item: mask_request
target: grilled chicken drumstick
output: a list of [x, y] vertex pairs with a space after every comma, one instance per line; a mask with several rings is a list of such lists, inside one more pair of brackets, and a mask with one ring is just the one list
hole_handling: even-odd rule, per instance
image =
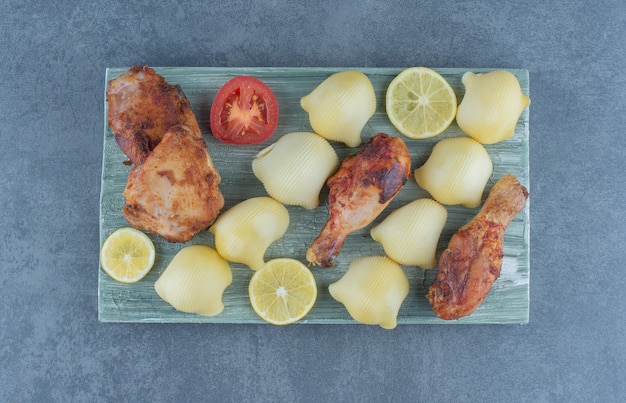
[[477, 309], [490, 291], [493, 283], [499, 277], [502, 262], [504, 233], [506, 228], [512, 220], [525, 206], [529, 193], [512, 174], [507, 174], [494, 185], [482, 208], [474, 218], [460, 229], [451, 239], [447, 248], [440, 256], [437, 275], [426, 296], [437, 316], [446, 320], [457, 319], [469, 315]]
[[108, 108], [108, 123], [119, 146], [132, 163], [136, 165], [142, 164], [170, 127], [176, 125], [185, 125], [190, 127], [194, 133], [201, 137], [201, 132], [188, 100], [185, 96], [180, 86], [168, 84], [164, 78], [147, 66], [134, 66], [118, 77], [110, 81], [107, 86], [106, 97]]
[[398, 193], [410, 175], [410, 153], [402, 139], [380, 133], [370, 139], [356, 155], [348, 157], [343, 161], [338, 171], [328, 179], [329, 193], [330, 217], [321, 232], [308, 249], [306, 257], [309, 262], [327, 268], [333, 266], [336, 258], [342, 247], [345, 239], [349, 234], [368, 225], [375, 219]]

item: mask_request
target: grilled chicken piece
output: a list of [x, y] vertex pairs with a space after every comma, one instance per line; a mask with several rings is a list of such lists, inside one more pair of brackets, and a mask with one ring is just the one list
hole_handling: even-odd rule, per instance
[[173, 126], [166, 133], [159, 145], [155, 147], [143, 164], [133, 168], [130, 172], [124, 195], [126, 201], [122, 213], [132, 227], [157, 234], [171, 242], [188, 242], [196, 234], [207, 227], [213, 222], [224, 205], [224, 198], [217, 186], [222, 180], [211, 159], [204, 142], [197, 132], [186, 126]]
[[391, 137], [384, 133], [380, 133], [368, 140], [361, 150], [356, 155], [345, 158], [337, 172], [328, 179], [329, 193], [330, 217], [321, 232], [308, 249], [306, 257], [309, 262], [327, 268], [333, 266], [347, 236], [351, 233], [366, 226], [376, 218], [399, 192], [409, 176], [411, 163], [409, 151], [403, 140], [398, 137]]
[[106, 96], [108, 107], [108, 124], [112, 131], [119, 146], [133, 164], [140, 165], [145, 161], [149, 154], [160, 142], [168, 129], [175, 125], [185, 125], [190, 127], [194, 133], [201, 137], [201, 132], [188, 100], [179, 85], [169, 85], [164, 78], [147, 66], [134, 66], [120, 76], [110, 81], [107, 86]]
[[491, 289], [493, 283], [499, 276], [502, 262], [504, 233], [510, 222], [525, 206], [529, 193], [512, 174], [507, 174], [494, 185], [482, 208], [474, 218], [460, 229], [451, 239], [447, 248], [440, 257], [437, 275], [426, 296], [437, 316], [448, 320], [457, 319], [469, 315], [479, 307]]

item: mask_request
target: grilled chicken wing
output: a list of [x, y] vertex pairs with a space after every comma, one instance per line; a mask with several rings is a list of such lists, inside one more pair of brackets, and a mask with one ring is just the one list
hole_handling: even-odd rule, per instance
[[186, 126], [173, 126], [166, 133], [161, 141], [148, 156], [144, 163], [133, 168], [130, 173], [124, 193], [126, 200], [122, 214], [133, 227], [160, 235], [170, 242], [187, 242], [196, 234], [210, 225], [224, 205], [224, 199], [218, 187], [221, 179], [210, 157], [204, 142], [195, 130]]
[[147, 66], [134, 66], [120, 76], [110, 81], [107, 86], [106, 96], [108, 107], [108, 124], [111, 128], [120, 147], [133, 164], [138, 165], [143, 163], [150, 153], [161, 140], [170, 127], [176, 125], [185, 125], [190, 127], [194, 133], [201, 137], [201, 132], [190, 105], [179, 85], [169, 85], [164, 78]]
[[329, 195], [330, 217], [319, 235], [313, 242], [307, 252], [306, 257], [309, 262], [327, 268], [333, 266], [336, 258], [342, 247], [345, 239], [349, 234], [368, 225], [376, 218], [398, 193], [410, 175], [410, 153], [402, 139], [380, 133], [370, 139], [357, 154], [346, 158], [337, 172], [327, 180], [330, 190]]
[[512, 174], [507, 174], [496, 183], [478, 214], [452, 237], [447, 248], [440, 257], [437, 275], [426, 296], [437, 316], [446, 320], [457, 319], [469, 315], [477, 309], [490, 291], [493, 283], [499, 277], [502, 262], [504, 234], [506, 228], [515, 216], [524, 208], [529, 193]]

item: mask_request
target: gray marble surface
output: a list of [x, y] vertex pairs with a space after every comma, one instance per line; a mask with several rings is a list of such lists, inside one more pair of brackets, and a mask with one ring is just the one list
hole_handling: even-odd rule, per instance
[[[617, 402], [626, 400], [625, 208], [626, 110], [626, 4], [622, 0], [591, 2], [518, 1], [495, 6], [491, 2], [389, 1], [340, 2], [324, 1], [227, 1], [214, 6], [205, 2], [172, 1], [102, 2], [5, 0], [0, 3], [0, 376], [0, 401], [530, 401], [578, 401]], [[105, 68], [135, 64], [162, 66], [347, 66], [518, 67], [530, 70], [531, 264], [531, 311], [528, 325], [403, 325], [391, 331], [365, 326], [303, 326], [166, 324], [102, 324], [97, 320], [100, 179], [102, 152]]]

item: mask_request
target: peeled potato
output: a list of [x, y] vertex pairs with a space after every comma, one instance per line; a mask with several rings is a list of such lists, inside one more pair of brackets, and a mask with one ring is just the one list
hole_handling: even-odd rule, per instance
[[397, 316], [401, 305], [409, 292], [409, 282], [401, 267], [397, 263], [386, 257], [379, 256], [358, 258], [351, 263], [348, 270], [340, 280], [329, 285], [329, 292], [333, 298], [344, 305], [353, 319], [361, 323], [371, 325], [378, 325], [386, 329], [394, 329], [397, 325]]
[[231, 208], [218, 217], [214, 224], [210, 227], [210, 231], [215, 235], [215, 242], [218, 253], [224, 258], [232, 262], [247, 264], [252, 270], [258, 270], [264, 266], [264, 256], [268, 247], [285, 234], [289, 224], [289, 214], [286, 208], [280, 203], [270, 197], [256, 197], [244, 201]]
[[228, 262], [221, 257], [215, 250], [207, 246], [199, 245], [187, 246], [177, 253], [166, 269], [155, 283], [154, 287], [159, 296], [179, 311], [191, 313], [196, 313], [207, 316], [215, 316], [222, 312], [224, 308], [222, 297], [225, 290], [232, 282], [232, 274]]
[[336, 169], [339, 164], [338, 156], [331, 145], [324, 139], [314, 133], [306, 132], [295, 132], [284, 135], [276, 142], [258, 153], [252, 163], [252, 168], [255, 175], [263, 184], [266, 190], [271, 197], [287, 205], [297, 205], [307, 209], [315, 209], [319, 203], [319, 194], [327, 179]]
[[464, 97], [458, 108], [456, 119], [458, 125], [467, 135], [484, 144], [493, 144], [513, 136], [516, 124], [523, 110], [530, 105], [530, 100], [522, 91], [516, 77], [508, 71], [499, 70], [483, 74], [475, 74], [469, 71], [463, 75], [462, 80], [466, 90]]
[[376, 108], [376, 98], [372, 84], [367, 76], [361, 72], [352, 70], [346, 70], [332, 75], [325, 80], [309, 94], [301, 99], [301, 106], [308, 113], [311, 126], [315, 132], [326, 139], [345, 143], [348, 147], [358, 147], [361, 143], [361, 133], [368, 120], [374, 115]]
[[480, 205], [483, 192], [493, 168], [491, 158], [485, 149], [479, 142], [467, 137], [460, 137], [456, 138], [449, 138], [442, 140], [436, 144], [426, 163], [414, 171], [414, 176], [418, 185], [430, 193], [436, 201], [446, 205], [453, 205], [460, 204], [469, 208], [474, 208]]
[[401, 264], [418, 266], [424, 269], [430, 269], [436, 266], [436, 250], [439, 239], [447, 218], [447, 209], [432, 199], [423, 198], [414, 201], [395, 210], [379, 224], [373, 228], [370, 233], [373, 239], [382, 244], [386, 254], [395, 261]]

